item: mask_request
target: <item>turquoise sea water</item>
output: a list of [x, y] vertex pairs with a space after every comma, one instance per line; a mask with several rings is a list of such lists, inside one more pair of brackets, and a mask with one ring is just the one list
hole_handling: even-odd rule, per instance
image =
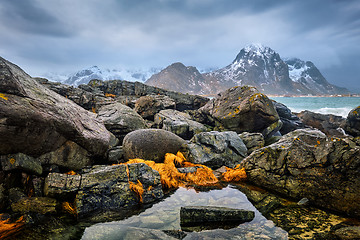
[[353, 109], [360, 105], [360, 97], [271, 97], [271, 99], [284, 104], [293, 112], [300, 112], [304, 110], [308, 110], [314, 112], [324, 114], [331, 114], [341, 116], [346, 118], [349, 112]]

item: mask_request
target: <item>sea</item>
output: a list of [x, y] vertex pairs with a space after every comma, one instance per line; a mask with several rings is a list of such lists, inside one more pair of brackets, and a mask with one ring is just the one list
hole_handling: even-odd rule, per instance
[[269, 97], [271, 99], [284, 104], [293, 112], [298, 113], [305, 110], [308, 110], [316, 113], [337, 115], [346, 118], [351, 110], [359, 106], [360, 106], [360, 97]]

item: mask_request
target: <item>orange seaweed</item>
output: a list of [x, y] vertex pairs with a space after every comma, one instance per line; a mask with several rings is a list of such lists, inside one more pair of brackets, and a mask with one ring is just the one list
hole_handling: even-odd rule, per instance
[[9, 239], [14, 237], [18, 234], [19, 234], [22, 229], [25, 225], [25, 221], [23, 216], [22, 216], [17, 220], [15, 222], [11, 222], [11, 221], [9, 218], [1, 221], [3, 214], [0, 214], [0, 239], [5, 239], [9, 238]]
[[139, 202], [142, 203], [143, 201], [143, 195], [144, 191], [142, 183], [138, 180], [136, 184], [130, 181], [129, 180], [130, 188], [130, 189], [136, 193], [139, 198]]
[[77, 212], [75, 204], [72, 204], [68, 202], [63, 202], [62, 205], [62, 209], [66, 212], [67, 212], [72, 215], [76, 217], [77, 216]]
[[237, 165], [234, 169], [226, 167], [226, 172], [222, 174], [222, 180], [226, 182], [235, 182], [242, 181], [246, 180], [247, 176], [245, 170], [245, 168], [240, 168], [240, 165]]

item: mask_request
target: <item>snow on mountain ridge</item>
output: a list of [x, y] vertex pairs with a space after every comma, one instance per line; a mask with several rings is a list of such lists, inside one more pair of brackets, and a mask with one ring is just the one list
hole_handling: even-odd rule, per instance
[[54, 74], [50, 75], [48, 73], [47, 77], [49, 80], [61, 82], [70, 85], [77, 86], [81, 84], [87, 84], [90, 80], [94, 79], [105, 80], [125, 80], [135, 82], [135, 81], [144, 82], [154, 74], [160, 71], [162, 69], [153, 67], [148, 69], [130, 69], [132, 68], [127, 69], [121, 68], [123, 69], [103, 69], [99, 67], [95, 65], [88, 68], [84, 69], [72, 74], [70, 74], [66, 77], [62, 76], [61, 79]]

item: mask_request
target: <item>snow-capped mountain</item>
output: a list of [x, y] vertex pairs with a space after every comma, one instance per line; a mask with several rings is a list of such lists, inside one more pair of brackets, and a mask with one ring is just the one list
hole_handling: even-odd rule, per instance
[[102, 69], [97, 66], [93, 66], [86, 69], [81, 70], [77, 72], [66, 76], [62, 75], [57, 75], [53, 73], [47, 74], [43, 76], [47, 78], [52, 81], [61, 82], [70, 85], [77, 86], [81, 84], [87, 84], [90, 80], [94, 79], [105, 80], [124, 80], [131, 81], [136, 82], [134, 81], [144, 82], [154, 74], [160, 71], [160, 68], [140, 69]]
[[[185, 67], [181, 63], [183, 71], [173, 67], [181, 64], [172, 65], [150, 78], [146, 83], [151, 85], [185, 93], [200, 94], [215, 94], [234, 86], [249, 85], [257, 87], [262, 92], [267, 94], [292, 95], [306, 95], [310, 94], [314, 95], [327, 94], [345, 94], [350, 92], [348, 90], [334, 86], [327, 82], [323, 76], [313, 63], [304, 61], [297, 59], [282, 60], [279, 54], [270, 48], [259, 44], [252, 44], [242, 49], [231, 64], [223, 68], [206, 73], [199, 76], [197, 71], [193, 71], [194, 67]], [[181, 74], [184, 70], [187, 74]]]

